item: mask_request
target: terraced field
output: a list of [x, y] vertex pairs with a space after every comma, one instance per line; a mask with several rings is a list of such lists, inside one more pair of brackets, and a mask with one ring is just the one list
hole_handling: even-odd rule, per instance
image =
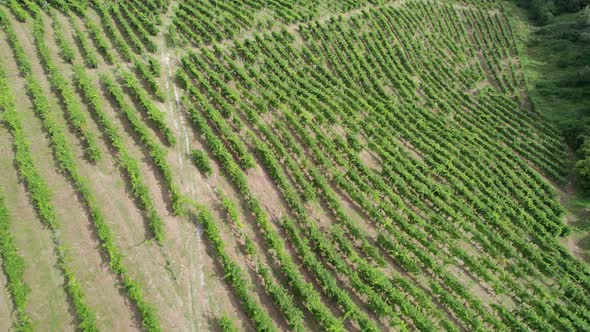
[[590, 331], [590, 269], [562, 240], [571, 232], [561, 200], [568, 180], [572, 160], [558, 130], [531, 107], [518, 58], [519, 50], [502, 2], [435, 0], [244, 0], [226, 1], [110, 0], [14, 0], [0, 2], [0, 256], [4, 273], [0, 279], [0, 330], [31, 331], [201, 331], [205, 330], [456, 331]]

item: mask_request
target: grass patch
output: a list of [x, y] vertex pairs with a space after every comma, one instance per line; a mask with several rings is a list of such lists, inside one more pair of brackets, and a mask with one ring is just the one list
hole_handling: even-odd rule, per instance
[[[566, 13], [554, 17], [549, 24], [542, 26], [536, 26], [529, 19], [526, 11], [512, 4], [507, 4], [507, 9], [510, 13], [518, 44], [521, 50], [520, 54], [522, 66], [527, 82], [527, 89], [536, 110], [553, 122], [563, 133], [566, 140], [575, 152], [578, 163], [576, 181], [578, 186], [589, 188], [590, 182], [590, 22], [583, 22], [584, 10], [577, 13]], [[587, 159], [587, 165], [582, 163]]]

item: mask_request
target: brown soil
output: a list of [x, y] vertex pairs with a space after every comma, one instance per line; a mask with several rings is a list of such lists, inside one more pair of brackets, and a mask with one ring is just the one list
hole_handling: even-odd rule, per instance
[[372, 169], [377, 172], [381, 172], [382, 168], [381, 167], [381, 161], [379, 157], [374, 155], [371, 151], [366, 150], [362, 150], [359, 154], [360, 159], [362, 160], [365, 165], [366, 166]]

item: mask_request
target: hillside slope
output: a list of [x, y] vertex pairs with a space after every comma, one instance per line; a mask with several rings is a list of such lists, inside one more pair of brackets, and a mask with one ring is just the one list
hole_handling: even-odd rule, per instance
[[558, 129], [530, 106], [511, 25], [501, 6], [493, 1], [358, 0], [194, 1], [144, 1], [26, 0], [1, 3], [0, 9], [0, 120], [0, 196], [0, 251], [4, 272], [0, 293], [10, 309], [0, 306], [0, 328], [19, 327], [25, 330], [132, 330], [163, 331], [242, 330], [590, 330], [590, 270], [559, 243], [569, 231], [558, 192], [566, 184], [571, 161]]

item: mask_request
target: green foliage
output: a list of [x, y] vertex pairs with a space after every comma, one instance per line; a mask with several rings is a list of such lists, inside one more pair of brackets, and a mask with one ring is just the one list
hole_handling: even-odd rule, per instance
[[26, 11], [17, 0], [8, 0], [8, 5], [11, 11], [20, 22], [24, 22], [26, 21], [28, 17], [28, 13]]
[[219, 229], [210, 213], [205, 207], [197, 206], [198, 214], [198, 221], [203, 225], [205, 234], [211, 243], [220, 261], [225, 274], [224, 277], [232, 287], [236, 295], [242, 303], [245, 311], [255, 326], [258, 331], [277, 331], [272, 320], [266, 311], [265, 312], [248, 292], [249, 287], [245, 276], [239, 265], [231, 259], [226, 251], [224, 243], [220, 236]]
[[[231, 128], [223, 119], [222, 115], [203, 95], [196, 87], [192, 85], [188, 76], [182, 72], [179, 71], [177, 75], [178, 78], [193, 97], [197, 98], [197, 102], [200, 107], [203, 108], [207, 115], [220, 131], [222, 136], [236, 153], [243, 168], [246, 169], [251, 168], [255, 166], [255, 162], [253, 157], [239, 137], [234, 133], [233, 133]], [[209, 87], [209, 85], [204, 82], [202, 77], [195, 68], [191, 66], [190, 62], [184, 62], [187, 67], [193, 75], [197, 75], [198, 76], [203, 87]], [[228, 105], [225, 109], [229, 112], [230, 106]]]
[[[30, 290], [28, 286], [23, 279], [24, 275], [25, 265], [24, 259], [19, 255], [16, 247], [14, 246], [10, 228], [10, 217], [4, 203], [4, 198], [0, 195], [0, 257], [2, 260], [2, 267], [7, 280], [7, 287], [15, 307], [16, 312], [14, 326], [15, 330], [25, 332], [32, 331], [31, 320], [26, 310], [28, 294]], [[0, 110], [4, 107], [0, 100]], [[1, 83], [0, 87], [5, 88]]]
[[238, 332], [237, 328], [231, 320], [231, 319], [224, 315], [218, 319], [218, 324], [222, 332]]
[[[208, 125], [204, 117], [190, 103], [185, 95], [183, 102], [187, 109], [195, 127], [205, 138], [209, 149], [221, 164], [226, 173], [230, 178], [237, 189], [244, 197], [259, 226], [263, 229], [265, 236], [265, 241], [272, 250], [276, 252], [276, 257], [281, 263], [281, 269], [291, 285], [304, 300], [308, 308], [318, 320], [323, 327], [330, 330], [339, 331], [343, 330], [341, 323], [322, 302], [320, 296], [309, 283], [306, 282], [299, 273], [297, 266], [290, 255], [286, 252], [283, 241], [276, 231], [271, 227], [267, 215], [263, 210], [259, 201], [257, 200], [249, 189], [247, 180], [243, 172], [233, 159], [219, 139]], [[179, 70], [178, 75], [182, 75]]]
[[516, 2], [528, 10], [530, 15], [535, 21], [541, 25], [545, 25], [551, 23], [554, 17], [566, 13], [570, 13], [578, 11], [586, 6], [590, 5], [590, 1], [586, 0], [517, 0]]
[[[189, 94], [183, 101], [195, 127], [256, 218], [257, 226], [287, 285], [322, 327], [327, 328], [317, 307], [307, 307], [310, 300], [286, 271], [278, 240], [267, 230], [264, 205], [256, 201], [239, 169], [240, 152], [229, 139], [233, 134], [258, 155], [261, 166], [268, 172], [295, 221], [278, 219], [306, 269], [321, 286], [321, 291], [362, 328], [371, 329], [371, 324], [334, 285], [329, 275], [339, 275], [348, 290], [362, 297], [369, 310], [399, 330], [406, 328], [458, 330], [458, 324], [470, 330], [507, 329], [527, 319], [527, 326], [551, 326], [568, 331], [585, 325], [574, 312], [580, 308], [575, 304], [566, 310], [553, 295], [525, 296], [527, 287], [517, 282], [530, 273], [551, 276], [562, 267], [580, 276], [585, 274], [567, 254], [547, 254], [557, 249], [555, 236], [566, 230], [561, 220], [564, 209], [554, 200], [555, 192], [527, 162], [534, 164], [559, 181], [565, 177], [557, 158], [567, 159], [554, 129], [532, 114], [519, 111], [517, 95], [523, 81], [510, 61], [515, 48], [504, 16], [477, 9], [480, 3], [448, 19], [452, 6], [441, 6], [441, 12], [431, 13], [432, 3], [413, 2], [408, 8], [367, 11], [363, 16], [300, 27], [304, 41], [295, 47], [287, 33], [270, 33], [240, 42], [212, 54], [207, 50], [185, 56], [177, 78]], [[534, 314], [510, 315], [499, 309], [489, 309], [452, 273], [447, 272], [447, 265], [460, 265], [467, 273], [491, 286], [497, 294], [508, 292], [532, 304]], [[430, 28], [444, 30], [456, 23], [452, 31], [459, 31], [464, 16], [474, 33], [461, 37], [428, 38], [429, 47], [424, 49], [416, 29], [405, 29], [407, 23], [415, 28], [437, 20]], [[326, 229], [317, 227], [303, 203], [306, 192], [314, 192], [322, 207], [335, 218], [327, 238]], [[433, 281], [423, 293], [399, 274], [388, 280], [371, 261], [387, 264], [391, 259], [405, 272]], [[378, 231], [375, 239], [348, 217], [338, 193], [350, 199]], [[482, 52], [486, 69], [475, 58], [473, 71], [463, 76], [448, 68], [467, 65], [461, 49], [469, 44], [470, 51]], [[495, 85], [480, 94], [463, 92], [488, 75]], [[368, 167], [358, 154], [366, 148], [377, 155], [379, 171]], [[517, 262], [507, 273], [496, 261], [503, 255]], [[463, 240], [482, 248], [480, 257], [463, 248]], [[198, 31], [198, 24], [179, 11], [179, 16]], [[585, 289], [586, 285], [578, 277], [568, 281]], [[200, 41], [211, 42], [218, 37], [211, 33]], [[548, 142], [526, 138], [534, 133]], [[413, 157], [407, 155], [414, 149], [424, 154]], [[433, 57], [431, 51], [433, 43], [440, 51]], [[400, 46], [397, 34], [406, 37]], [[396, 144], [400, 139], [413, 147]], [[447, 319], [447, 310], [457, 321]], [[402, 20], [404, 28], [393, 28]], [[448, 27], [435, 27], [443, 21]], [[535, 238], [532, 245], [527, 236]]]
[[67, 39], [63, 32], [63, 26], [61, 22], [57, 16], [55, 11], [52, 11], [52, 18], [53, 22], [52, 24], [55, 37], [58, 46], [60, 50], [60, 55], [65, 62], [69, 63], [73, 63], [75, 56], [74, 51], [72, 46]]
[[165, 96], [164, 92], [160, 89], [160, 83], [156, 80], [154, 76], [158, 76], [153, 73], [154, 69], [147, 65], [137, 58], [136, 57], [133, 61], [135, 67], [138, 71], [140, 75], [146, 82], [151, 93], [161, 102], [165, 102]]
[[563, 133], [568, 143], [576, 153], [576, 164], [574, 168], [582, 189], [587, 190], [590, 186], [590, 173], [588, 173], [588, 162], [590, 150], [587, 142], [590, 135], [590, 107], [586, 101], [590, 98], [590, 45], [584, 36], [590, 36], [590, 27], [579, 23], [589, 9], [585, 9], [576, 14], [564, 14], [557, 16], [553, 22], [539, 29], [530, 32], [527, 43], [522, 54], [524, 71], [529, 81], [529, 93], [536, 109], [553, 121]]
[[275, 283], [271, 278], [271, 271], [259, 264], [258, 268], [258, 272], [264, 282], [263, 284], [267, 292], [284, 314], [289, 325], [290, 331], [305, 331], [304, 320], [303, 314], [295, 305], [293, 297], [288, 292], [288, 291], [279, 284]]
[[76, 96], [74, 91], [59, 69], [58, 69], [50, 55], [49, 50], [45, 42], [45, 31], [42, 16], [36, 14], [33, 33], [37, 49], [41, 57], [41, 62], [46, 72], [48, 73], [51, 84], [58, 91], [65, 106], [67, 117], [72, 126], [79, 134], [87, 146], [87, 152], [89, 159], [95, 162], [101, 159], [101, 152], [94, 134], [87, 125], [88, 120], [82, 111], [82, 106]]
[[200, 172], [207, 176], [211, 175], [213, 170], [210, 162], [209, 158], [205, 152], [201, 150], [192, 150], [191, 153], [191, 158], [194, 164]]
[[98, 68], [98, 57], [94, 49], [90, 43], [86, 35], [80, 28], [77, 22], [75, 22], [75, 18], [73, 14], [69, 13], [70, 18], [70, 22], [72, 25], [76, 42], [79, 44], [82, 56], [86, 64], [89, 68]]
[[[102, 108], [101, 86], [160, 176], [175, 214], [195, 212], [222, 273], [254, 329], [277, 330], [266, 308], [271, 305], [287, 329], [432, 331], [535, 330], [590, 331], [589, 271], [554, 238], [570, 232], [563, 220], [565, 212], [554, 187], [546, 178], [565, 184], [569, 159], [558, 131], [543, 116], [529, 110], [523, 89], [528, 86], [516, 57], [518, 50], [503, 2], [471, 0], [459, 4], [436, 1], [409, 1], [397, 6], [380, 0], [318, 1], [276, 0], [264, 4], [254, 1], [180, 1], [171, 8], [168, 0], [67, 1], [55, 0], [48, 3], [87, 19], [87, 5], [96, 8], [108, 40], [103, 39], [101, 25], [84, 22], [88, 43], [109, 62], [109, 52], [117, 65], [116, 78], [99, 74], [100, 84], [79, 65], [73, 65], [75, 82], [106, 139], [140, 209], [148, 216], [156, 241], [161, 242], [164, 228], [135, 159], [131, 157], [114, 122]], [[160, 65], [152, 53], [162, 23], [161, 14], [172, 10], [170, 33], [175, 40], [197, 44], [197, 50], [182, 56], [175, 80], [185, 89], [179, 110], [186, 111], [205, 150], [189, 154], [204, 175], [212, 172], [209, 155], [235, 188], [231, 195], [216, 191], [233, 236], [223, 234], [208, 209], [182, 196], [164, 146], [154, 128], [168, 144], [175, 139], [154, 99], [165, 102]], [[534, 64], [551, 63], [551, 80], [532, 81], [534, 111], [564, 100], [584, 101], [590, 71], [585, 57], [576, 52], [589, 35], [584, 32], [585, 14], [568, 17], [553, 15], [583, 2], [570, 0], [531, 1], [538, 17], [552, 23], [539, 30], [529, 47], [536, 47], [541, 59]], [[75, 157], [39, 85], [32, 76], [31, 68], [6, 17], [0, 20], [60, 168], [74, 186], [91, 217], [110, 266], [142, 320], [143, 330], [160, 330], [155, 309], [144, 301], [139, 283], [131, 279], [89, 184], [77, 173]], [[93, 315], [85, 310], [83, 292], [68, 267], [66, 250], [59, 246], [60, 267], [67, 279], [64, 287], [82, 320], [80, 329], [93, 330]], [[26, 141], [11, 129], [21, 177], [32, 194], [35, 173], [23, 167], [33, 160], [20, 152]], [[580, 146], [579, 154], [590, 154], [589, 135], [578, 135], [590, 122], [568, 116], [572, 140]], [[581, 174], [590, 176], [590, 157], [576, 163]], [[261, 186], [279, 196], [269, 202], [259, 199]], [[20, 128], [14, 112], [7, 112], [6, 128]], [[34, 15], [39, 11], [34, 2], [24, 0], [21, 6]], [[220, 329], [236, 329], [225, 316], [218, 321]], [[253, 182], [261, 169], [268, 176], [261, 185]], [[232, 41], [227, 39], [250, 34], [252, 26], [265, 31]], [[117, 64], [111, 42], [125, 63]], [[587, 114], [580, 106], [568, 114]], [[285, 24], [297, 24], [297, 29], [280, 29]], [[223, 243], [227, 239], [237, 240], [237, 245]], [[484, 300], [480, 287], [491, 297]], [[252, 282], [261, 283], [254, 293]]]
[[107, 63], [111, 64], [114, 63], [115, 58], [110, 46], [104, 37], [102, 32], [98, 25], [92, 21], [92, 17], [85, 13], [84, 19], [85, 17], [85, 24], [88, 30], [90, 36], [97, 48], [100, 54], [103, 56]]
[[577, 151], [578, 155], [580, 156], [575, 165], [575, 169], [580, 178], [581, 185], [586, 189], [590, 188], [590, 138], [585, 138], [583, 142]]
[[[10, 91], [3, 68], [0, 67], [0, 110], [2, 110], [2, 120], [12, 135], [18, 174], [25, 184], [34, 206], [42, 222], [51, 230], [57, 246], [58, 254], [58, 264], [65, 277], [65, 290], [73, 304], [78, 320], [78, 328], [83, 331], [97, 331], [95, 314], [89, 308], [86, 303], [84, 294], [73, 274], [66, 253], [67, 249], [61, 245], [58, 235], [59, 226], [56, 213], [51, 201], [52, 194], [45, 180], [39, 173], [33, 162], [27, 139], [23, 130], [20, 117], [16, 110], [14, 99]], [[71, 153], [63, 144], [63, 137], [52, 118], [43, 92], [32, 76], [27, 76], [26, 87], [33, 99], [33, 106], [35, 111], [42, 120], [44, 128], [50, 133], [52, 147], [61, 167], [66, 170], [68, 165], [72, 165]], [[8, 33], [11, 46], [17, 56], [17, 61], [21, 69], [30, 68], [27, 57], [23, 55], [22, 47], [15, 35], [11, 25], [7, 23], [5, 14], [0, 8], [0, 21]], [[20, 319], [25, 320], [19, 307], [22, 303], [21, 293], [16, 304]], [[25, 328], [27, 323], [23, 321]]]
[[161, 73], [161, 66], [159, 61], [155, 58], [151, 56], [149, 57], [148, 58], [148, 64], [149, 70], [152, 75], [156, 77], [160, 77]]
[[[257, 271], [263, 282], [264, 287], [274, 302], [284, 314], [287, 321], [290, 327], [293, 331], [301, 331], [305, 330], [303, 323], [303, 314], [295, 305], [292, 296], [282, 285], [275, 283], [269, 270], [259, 261]], [[221, 199], [223, 206], [228, 218], [237, 228], [240, 236], [245, 238], [245, 242], [244, 246], [247, 255], [253, 259], [257, 256], [257, 250], [255, 244], [243, 231], [244, 226], [239, 217], [236, 205], [219, 187], [216, 192], [218, 197]]]
[[91, 112], [95, 113], [100, 123], [104, 128], [106, 136], [110, 143], [119, 153], [118, 159], [120, 165], [124, 170], [130, 183], [131, 190], [134, 196], [138, 201], [150, 221], [150, 227], [157, 242], [161, 243], [164, 237], [163, 222], [157, 211], [151, 196], [149, 189], [145, 183], [137, 160], [130, 155], [125, 146], [122, 138], [117, 128], [107, 115], [103, 109], [102, 103], [102, 99], [97, 88], [92, 80], [87, 76], [83, 67], [76, 65], [74, 68], [74, 77], [77, 85], [85, 98]]
[[120, 1], [115, 3], [111, 6], [111, 10], [115, 15], [115, 16], [123, 26], [127, 34], [133, 39], [138, 38], [145, 47], [151, 54], [157, 51], [157, 47], [149, 36], [157, 34], [157, 30], [153, 24], [149, 23], [148, 28], [152, 33], [148, 32], [142, 23], [141, 18], [143, 16], [139, 16], [129, 10], [127, 1]]
[[115, 47], [118, 49], [121, 56], [125, 61], [131, 61], [133, 57], [132, 51], [130, 47], [121, 35], [108, 11], [108, 6], [101, 1], [93, 1], [98, 10], [101, 20], [102, 25], [107, 34], [111, 39], [114, 43]]
[[148, 117], [164, 135], [165, 138], [168, 145], [172, 146], [176, 144], [176, 139], [173, 131], [169, 128], [165, 122], [165, 113], [156, 107], [147, 93], [143, 88], [138, 80], [129, 72], [121, 70], [121, 74], [125, 81], [127, 87], [129, 88], [131, 95], [135, 97], [141, 107], [146, 113]]
[[[26, 78], [26, 88], [32, 100], [34, 112], [41, 121], [44, 129], [48, 136], [54, 156], [61, 171], [65, 174], [81, 197], [89, 212], [103, 249], [108, 256], [111, 271], [120, 277], [131, 299], [137, 308], [142, 319], [142, 327], [148, 331], [160, 331], [159, 323], [154, 308], [143, 300], [141, 288], [129, 275], [122, 262], [122, 255], [115, 244], [109, 227], [87, 180], [81, 176], [77, 169], [75, 156], [62, 128], [57, 121], [53, 112], [42, 89], [33, 76], [21, 71]], [[65, 288], [74, 306], [78, 320], [78, 329], [85, 331], [97, 331], [96, 316], [86, 305], [85, 296], [79, 283], [75, 279], [67, 255], [67, 249], [59, 243], [58, 226], [54, 209], [49, 201], [50, 195], [46, 184], [32, 164], [32, 160], [13, 101], [8, 104], [8, 116], [3, 117], [7, 122], [15, 141], [17, 163], [20, 176], [24, 178], [43, 222], [50, 228], [57, 239], [58, 263], [65, 276], [66, 283]], [[26, 55], [20, 57], [22, 46], [6, 18], [4, 13], [0, 8], [0, 22], [11, 37], [10, 42], [19, 63], [19, 68], [25, 69], [30, 68]]]
[[[178, 189], [174, 183], [172, 169], [166, 158], [167, 153], [165, 149], [157, 140], [140, 118], [136, 110], [129, 105], [125, 99], [123, 91], [113, 78], [105, 74], [100, 76], [102, 82], [106, 87], [108, 92], [114, 99], [124, 116], [129, 122], [133, 130], [138, 136], [145, 148], [147, 152], [152, 159], [154, 164], [160, 172], [167, 185], [169, 194], [172, 202], [172, 208], [175, 214], [179, 215], [183, 215], [183, 198]], [[159, 224], [159, 221], [153, 225]]]
[[236, 225], [241, 230], [244, 226], [239, 218], [238, 211], [237, 207], [231, 198], [226, 195], [220, 187], [216, 191], [217, 196], [219, 197], [222, 202], [224, 208], [230, 221]]
[[578, 16], [576, 22], [578, 26], [582, 28], [586, 28], [590, 26], [590, 5], [586, 5], [577, 15]]
[[157, 48], [149, 36], [149, 34], [143, 30], [140, 30], [137, 34], [131, 26], [130, 23], [135, 27], [136, 24], [134, 16], [127, 16], [125, 2], [116, 1], [108, 4], [108, 8], [117, 23], [122, 29], [123, 33], [129, 42], [132, 50], [137, 54], [142, 54], [145, 47], [150, 52], [154, 53]]

